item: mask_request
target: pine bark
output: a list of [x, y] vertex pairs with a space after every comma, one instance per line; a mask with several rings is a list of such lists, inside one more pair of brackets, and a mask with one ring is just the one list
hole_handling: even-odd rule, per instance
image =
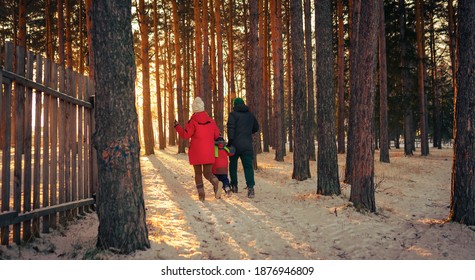
[[[51, 60], [53, 59], [54, 54], [52, 38], [53, 38], [52, 33], [52, 15], [51, 17], [52, 11], [52, 7], [51, 0], [47, 0], [45, 3], [45, 8], [46, 36], [46, 57]], [[91, 0], [85, 0], [87, 1], [85, 2], [89, 1]]]
[[229, 5], [227, 10], [228, 14], [227, 23], [228, 24], [227, 29], [228, 53], [228, 82], [229, 86], [228, 101], [228, 112], [231, 112], [232, 108], [232, 102], [236, 97], [236, 90], [234, 68], [234, 40], [233, 36], [234, 32], [233, 33], [234, 9], [234, 0], [229, 0]]
[[[181, 34], [180, 34], [178, 10], [177, 7], [176, 0], [172, 0], [173, 25], [173, 31], [175, 39], [174, 43], [175, 51], [175, 62], [176, 84], [176, 91], [178, 115], [178, 122], [182, 124], [184, 123], [183, 108], [183, 96], [182, 77], [181, 70], [182, 72], [181, 51], [181, 47], [180, 42]], [[178, 149], [178, 153], [185, 153], [185, 144], [184, 140], [180, 137], [178, 141], [179, 141]]]
[[159, 144], [159, 149], [165, 149], [166, 143], [164, 132], [164, 125], [165, 116], [162, 112], [162, 103], [161, 90], [160, 67], [161, 63], [160, 62], [160, 58], [161, 49], [159, 45], [158, 30], [158, 0], [154, 0], [153, 4], [153, 8], [154, 36], [155, 63], [155, 81], [156, 87], [157, 109], [158, 136]]
[[[354, 139], [354, 123], [356, 118], [354, 114], [355, 110], [351, 110], [350, 106], [348, 113], [348, 122], [347, 143], [346, 147], [347, 151], [344, 182], [350, 184], [352, 175], [354, 171], [354, 167], [353, 165], [354, 161], [353, 157], [354, 153], [352, 150], [354, 147], [350, 145], [350, 139]], [[350, 46], [348, 51], [349, 57], [349, 66], [350, 70], [349, 77], [350, 75], [349, 82], [350, 83], [349, 90], [350, 100], [351, 98], [351, 93], [355, 86], [354, 82], [357, 80], [351, 78], [355, 70], [352, 69], [354, 61], [353, 59], [354, 53], [353, 55], [355, 40], [356, 38], [354, 30], [354, 5], [355, 7], [354, 0], [349, 0], [348, 7], [349, 12], [348, 13], [349, 29], [348, 33], [350, 38], [349, 43]]]
[[455, 15], [453, 5], [453, 0], [448, 0], [448, 25], [449, 31], [448, 29], [449, 37], [449, 45], [451, 62], [452, 84], [454, 95], [455, 97], [456, 85], [457, 84], [456, 79], [457, 59], [456, 52], [457, 47], [456, 38], [456, 29], [457, 31], [456, 24]]
[[294, 138], [293, 115], [292, 111], [293, 109], [293, 101], [292, 103], [293, 98], [292, 93], [293, 95], [292, 84], [292, 64], [291, 53], [292, 51], [290, 31], [291, 27], [290, 22], [290, 0], [287, 0], [285, 4], [286, 8], [285, 10], [286, 14], [287, 38], [286, 43], [287, 49], [286, 56], [287, 66], [286, 64], [287, 72], [287, 108], [288, 116], [287, 120], [288, 126], [288, 134], [289, 152], [294, 152]]
[[196, 84], [195, 93], [195, 97], [202, 96], [203, 77], [202, 73], [203, 65], [202, 35], [201, 18], [202, 17], [201, 13], [200, 0], [194, 0], [194, 14], [195, 36], [195, 48], [196, 54], [195, 58], [196, 60], [196, 69], [195, 86]]
[[[307, 118], [308, 142], [308, 154], [309, 160], [316, 161], [315, 138], [315, 133], [317, 125], [315, 119], [315, 98], [314, 83], [313, 60], [312, 53], [313, 55], [312, 40], [311, 15], [311, 0], [304, 0], [304, 14], [305, 36], [306, 71], [307, 89], [307, 103], [308, 101], [307, 110], [308, 113]], [[315, 9], [315, 13], [318, 13], [317, 9]]]
[[17, 39], [18, 45], [24, 47], [26, 50], [27, 41], [26, 43], [27, 36], [26, 31], [27, 33], [27, 0], [19, 0], [18, 6], [19, 5], [18, 26], [18, 34]]
[[270, 127], [268, 115], [269, 111], [268, 101], [269, 93], [270, 89], [269, 66], [269, 19], [268, 15], [269, 5], [268, 0], [260, 0], [260, 5], [259, 30], [259, 45], [260, 53], [262, 64], [262, 78], [260, 104], [260, 113], [261, 117], [260, 122], [261, 126], [260, 130], [262, 135], [262, 147], [258, 146], [263, 149], [258, 152], [269, 152], [269, 129]]
[[79, 32], [79, 56], [78, 67], [78, 71], [80, 74], [84, 74], [84, 31], [84, 23], [83, 18], [84, 20], [84, 13], [83, 15], [84, 9], [84, 4], [83, 0], [79, 0], [79, 9], [78, 14], [79, 20], [78, 18]]
[[439, 93], [438, 76], [437, 57], [437, 53], [435, 35], [435, 25], [434, 21], [435, 5], [436, 5], [434, 0], [431, 0], [431, 6], [429, 14], [430, 22], [430, 42], [431, 66], [431, 86], [432, 98], [433, 112], [432, 116], [433, 124], [433, 147], [440, 149], [442, 148], [441, 143], [441, 135], [440, 112], [440, 102]]
[[385, 25], [384, 8], [384, 4], [383, 0], [378, 0], [379, 8], [379, 71], [380, 93], [380, 162], [390, 163], [389, 150], [388, 127], [388, 104], [387, 81], [387, 73], [386, 50], [386, 38]]
[[140, 170], [140, 145], [137, 131], [138, 119], [135, 107], [135, 83], [136, 71], [131, 24], [131, 0], [115, 0], [113, 1], [93, 1], [93, 19], [94, 23], [92, 35], [96, 83], [95, 84], [96, 100], [95, 105], [96, 129], [94, 144], [98, 152], [99, 170], [98, 169], [99, 186], [97, 197], [97, 212], [99, 219], [99, 230], [97, 242], [98, 247], [127, 254], [136, 250], [143, 250], [150, 247], [146, 222], [141, 171]]
[[92, 29], [93, 25], [92, 18], [92, 0], [86, 0], [86, 26], [87, 32], [88, 54], [88, 76], [92, 79], [90, 80], [94, 80], [94, 55], [92, 45]]
[[201, 22], [203, 41], [203, 60], [202, 73], [201, 96], [203, 101], [205, 105], [205, 110], [212, 116], [212, 96], [211, 77], [211, 73], [209, 51], [209, 27], [208, 4], [208, 0], [202, 0], [202, 15]]
[[353, 3], [353, 18], [351, 54], [351, 70], [350, 117], [350, 126], [353, 126], [353, 137], [348, 139], [348, 146], [353, 146], [348, 151], [348, 155], [352, 160], [352, 167], [350, 177], [351, 191], [350, 200], [357, 209], [366, 209], [372, 212], [376, 211], [374, 188], [374, 138], [373, 127], [375, 84], [376, 80], [375, 75], [375, 70], [377, 58], [377, 40], [379, 17], [378, 0], [363, 1], [365, 0], [355, 0]]
[[142, 128], [144, 140], [145, 155], [149, 155], [154, 154], [154, 140], [152, 120], [151, 107], [150, 80], [149, 50], [148, 31], [148, 17], [146, 13], [144, 0], [139, 0], [138, 11], [139, 16], [140, 34], [141, 41], [140, 44], [140, 54], [142, 65], [142, 89], [143, 105], [142, 109], [143, 113]]
[[425, 57], [424, 30], [424, 9], [423, 5], [422, 0], [415, 0], [416, 18], [416, 33], [417, 41], [418, 67], [418, 87], [420, 111], [420, 120], [419, 120], [421, 148], [421, 155], [426, 157], [429, 153], [428, 137], [427, 124], [427, 110], [425, 90], [425, 68], [424, 61]]
[[[173, 126], [173, 123], [175, 119], [175, 108], [174, 101], [175, 99], [173, 90], [172, 63], [172, 49], [170, 36], [170, 32], [165, 32], [165, 38], [166, 60], [166, 64], [167, 66], [165, 71], [166, 73], [165, 83], [166, 83], [168, 99], [168, 136], [169, 134], [168, 141], [169, 146], [175, 146], [177, 138], [177, 134]], [[170, 30], [168, 23], [168, 16], [165, 11], [164, 21], [165, 29]]]
[[337, 128], [338, 130], [337, 136], [338, 146], [338, 154], [344, 154], [346, 149], [345, 146], [345, 129], [344, 125], [345, 117], [345, 70], [344, 37], [344, 30], [343, 7], [343, 0], [337, 0], [338, 26], [338, 56], [337, 60], [338, 78], [338, 124]]
[[468, 225], [475, 225], [475, 175], [473, 171], [475, 170], [475, 132], [473, 127], [475, 122], [475, 77], [473, 69], [475, 68], [475, 34], [475, 2], [470, 0], [460, 0], [458, 8], [459, 23], [458, 30], [458, 44], [457, 57], [458, 61], [457, 84], [458, 86], [455, 98], [454, 159], [452, 173], [452, 185], [450, 215], [450, 220]]
[[411, 94], [409, 84], [409, 68], [407, 54], [406, 22], [407, 18], [405, 0], [399, 0], [400, 29], [400, 37], [401, 59], [401, 80], [404, 111], [404, 152], [407, 157], [413, 155], [413, 148], [414, 150], [413, 141], [413, 114], [411, 108]]
[[58, 43], [58, 65], [60, 66], [64, 66], [65, 60], [65, 34], [64, 7], [64, 0], [58, 0], [57, 3], [58, 17], [57, 21]]
[[[294, 160], [292, 178], [301, 181], [305, 180], [311, 177], [309, 168], [308, 145], [308, 130], [307, 121], [308, 111], [307, 113], [306, 83], [305, 68], [300, 66], [305, 65], [304, 36], [303, 32], [302, 5], [302, 0], [292, 0], [290, 4], [291, 30], [292, 66], [293, 93], [293, 103], [294, 119], [293, 124], [295, 135], [295, 142], [293, 160]], [[294, 67], [298, 65], [300, 67]]]
[[284, 111], [284, 76], [283, 53], [282, 22], [283, 24], [282, 13], [282, 4], [281, 0], [276, 0], [274, 1], [270, 1], [270, 8], [271, 12], [270, 16], [271, 24], [271, 30], [273, 70], [274, 94], [274, 111], [275, 135], [274, 145], [275, 151], [275, 161], [284, 161], [285, 149]]
[[221, 11], [222, 7], [221, 0], [215, 0], [215, 12], [214, 10], [216, 29], [217, 53], [217, 61], [218, 59], [217, 68], [217, 107], [218, 109], [215, 115], [215, 120], [221, 133], [224, 133], [224, 74], [223, 51], [222, 24], [221, 19]]
[[210, 53], [209, 57], [210, 63], [210, 95], [212, 107], [212, 116], [215, 117], [218, 112], [218, 108], [217, 85], [217, 65], [216, 34], [216, 23], [214, 9], [214, 0], [209, 0], [209, 28], [210, 32], [209, 33], [210, 38], [209, 42], [210, 48]]
[[72, 41], [71, 19], [71, 5], [69, 1], [70, 0], [65, 0], [65, 27], [65, 31], [66, 59], [66, 65], [67, 69], [73, 69], [74, 65], [73, 64]]
[[331, 16], [332, 0], [315, 0], [315, 8], [316, 12], [315, 17], [316, 49], [317, 69], [317, 122], [318, 128], [317, 139], [318, 143], [317, 180], [317, 194], [329, 195], [340, 194], [340, 187], [338, 173], [338, 167], [337, 148], [335, 140], [336, 135], [335, 104], [335, 94], [333, 83], [333, 73], [334, 59], [332, 47], [332, 18]]
[[[247, 94], [248, 105], [251, 111], [259, 121], [260, 120], [259, 103], [262, 92], [262, 57], [260, 53], [259, 44], [259, 0], [250, 0], [249, 3], [250, 30], [249, 35], [249, 41], [250, 49], [249, 58], [250, 62], [248, 70], [250, 88]], [[260, 149], [260, 132], [253, 134], [253, 146], [254, 156], [253, 165], [254, 169], [257, 169], [257, 154]]]

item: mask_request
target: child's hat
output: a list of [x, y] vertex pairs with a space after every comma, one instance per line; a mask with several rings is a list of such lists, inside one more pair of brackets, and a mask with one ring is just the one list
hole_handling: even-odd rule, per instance
[[219, 148], [223, 148], [225, 144], [225, 141], [223, 137], [219, 136], [219, 137], [215, 139], [215, 146], [216, 144]]

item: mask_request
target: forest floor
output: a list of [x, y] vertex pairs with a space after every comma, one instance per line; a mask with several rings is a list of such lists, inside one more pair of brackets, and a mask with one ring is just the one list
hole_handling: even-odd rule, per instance
[[[475, 260], [475, 228], [448, 221], [451, 188], [452, 148], [431, 149], [428, 157], [419, 156], [405, 157], [402, 150], [392, 149], [390, 153], [391, 164], [379, 162], [379, 152], [375, 154], [376, 213], [360, 213], [349, 202], [349, 186], [342, 183], [342, 195], [327, 197], [316, 194], [316, 162], [311, 162], [311, 179], [300, 182], [291, 179], [292, 169], [292, 154], [287, 155], [284, 162], [275, 162], [273, 152], [258, 155], [259, 169], [256, 173], [256, 198], [249, 199], [242, 187], [245, 183], [241, 166], [239, 170], [240, 192], [218, 200], [214, 198], [211, 185], [205, 182], [206, 202], [200, 202], [194, 185], [193, 170], [185, 154], [178, 154], [175, 146], [162, 151], [157, 150], [155, 155], [141, 157], [147, 219], [151, 248], [128, 255], [119, 255], [95, 249], [98, 221], [96, 214], [89, 214], [70, 223], [67, 227], [57, 229], [27, 244], [21, 245], [0, 246], [0, 259], [102, 259], [237, 260], [247, 259], [260, 260], [321, 260], [360, 260], [364, 259], [381, 260]], [[345, 155], [338, 155], [340, 178], [344, 173]]]

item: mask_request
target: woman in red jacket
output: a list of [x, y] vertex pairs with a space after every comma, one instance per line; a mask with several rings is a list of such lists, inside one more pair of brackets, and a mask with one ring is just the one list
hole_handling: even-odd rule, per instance
[[217, 126], [213, 119], [204, 110], [204, 103], [200, 97], [196, 97], [192, 105], [193, 114], [184, 129], [176, 120], [174, 126], [180, 136], [186, 140], [191, 138], [188, 154], [190, 164], [194, 167], [196, 187], [198, 191], [200, 201], [205, 201], [205, 194], [203, 181], [202, 177], [204, 176], [213, 186], [216, 199], [217, 198], [221, 198], [222, 184], [212, 172], [212, 166], [215, 160], [214, 143], [215, 139], [219, 137], [220, 134]]

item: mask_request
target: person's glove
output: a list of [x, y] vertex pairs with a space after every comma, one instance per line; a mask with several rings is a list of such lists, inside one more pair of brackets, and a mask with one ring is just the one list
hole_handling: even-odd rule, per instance
[[175, 127], [179, 124], [177, 120], [174, 120], [173, 126]]

